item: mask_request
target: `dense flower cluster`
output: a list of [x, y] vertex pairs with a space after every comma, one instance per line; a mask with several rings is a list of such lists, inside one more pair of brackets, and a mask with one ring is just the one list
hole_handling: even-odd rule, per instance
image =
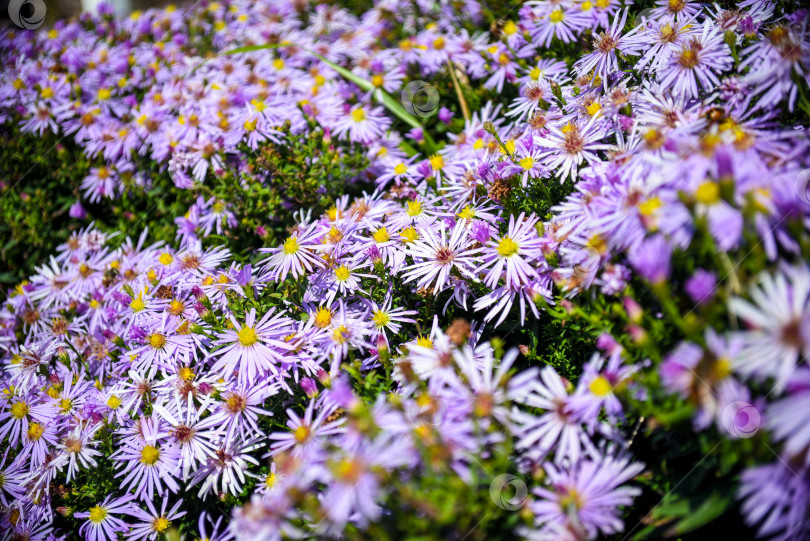
[[[407, 30], [416, 25], [418, 4], [382, 3], [359, 19], [339, 9], [317, 5], [304, 26], [294, 3], [219, 2], [189, 12], [219, 48], [270, 43], [267, 48], [201, 59], [180, 11], [151, 11], [122, 24], [108, 19], [59, 27], [35, 40], [3, 38], [22, 58], [0, 85], [1, 102], [25, 116], [25, 130], [67, 132], [104, 163], [83, 183], [88, 199], [116, 194], [122, 175], [141, 176], [130, 156], [147, 153], [185, 189], [232, 164], [251, 176], [246, 156], [274, 138], [281, 123], [304, 132], [313, 118], [330, 136], [368, 145], [374, 189], [358, 198], [344, 197], [320, 217], [302, 210], [287, 239], [248, 266], [234, 264], [225, 248], [202, 249], [198, 238], [234, 225], [237, 219], [219, 202], [200, 200], [179, 225], [177, 246], [146, 245], [146, 234], [115, 249], [93, 226], [77, 234], [2, 306], [4, 365], [0, 433], [6, 449], [0, 469], [4, 524], [20, 535], [52, 536], [54, 489], [105, 468], [114, 473], [117, 485], [86, 508], [58, 510], [83, 521], [82, 534], [95, 539], [155, 538], [183, 516], [191, 496], [241, 502], [226, 532], [217, 522], [209, 539], [336, 536], [371, 526], [402, 504], [400, 487], [442, 471], [475, 487], [484, 462], [505, 454], [513, 471], [531, 478], [531, 497], [519, 501], [524, 524], [515, 532], [532, 539], [591, 539], [624, 531], [623, 511], [641, 491], [630, 483], [643, 469], [629, 450], [649, 405], [686, 404], [691, 431], [740, 440], [753, 436], [772, 452], [739, 461], [741, 510], [760, 535], [794, 540], [810, 531], [810, 366], [810, 198], [810, 140], [792, 112], [804, 105], [810, 64], [809, 12], [781, 13], [768, 1], [749, 1], [732, 11], [664, 0], [641, 16], [614, 2], [528, 2], [498, 35], [470, 34], [449, 7], [445, 18], [386, 49], [387, 12], [398, 11]], [[494, 93], [517, 92], [515, 100], [486, 102], [440, 149], [420, 159], [404, 140], [428, 148], [429, 134], [417, 127], [404, 138], [392, 128], [382, 90], [397, 92], [415, 69], [424, 77], [458, 71]], [[517, 369], [517, 352], [488, 339], [507, 319], [522, 327], [544, 312], [566, 322], [581, 317], [599, 332], [599, 348], [572, 384], [551, 367]], [[560, 183], [573, 189], [545, 215], [537, 216], [531, 196]], [[587, 38], [591, 47], [572, 61], [543, 54]], [[391, 380], [369, 400], [357, 382], [381, 374]], [[457, 320], [443, 332], [438, 317], [458, 313], [478, 315], [480, 322]], [[59, 55], [62, 68], [47, 76], [44, 69]], [[671, 325], [674, 344], [663, 341], [662, 325]], [[480, 9], [471, 1], [464, 8], [474, 21]], [[99, 36], [118, 36], [100, 48]]]

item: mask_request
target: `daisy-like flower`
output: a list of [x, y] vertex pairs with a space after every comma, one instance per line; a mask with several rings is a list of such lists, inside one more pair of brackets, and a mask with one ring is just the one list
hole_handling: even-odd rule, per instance
[[544, 466], [548, 479], [549, 488], [537, 488], [533, 491], [537, 497], [530, 505], [539, 524], [549, 524], [558, 523], [575, 532], [578, 539], [593, 539], [601, 534], [606, 536], [623, 531], [624, 526], [620, 513], [620, 507], [632, 504], [634, 497], [641, 493], [640, 488], [621, 486], [643, 471], [643, 465], [639, 463], [631, 463], [629, 458], [605, 456], [597, 458], [586, 458], [575, 462], [567, 468], [559, 467], [549, 463]]
[[23, 462], [19, 460], [12, 460], [7, 464], [8, 455], [11, 449], [7, 448], [0, 463], [0, 479], [2, 479], [2, 483], [0, 483], [0, 502], [5, 507], [9, 507], [9, 500], [7, 494], [14, 501], [21, 499], [25, 492], [25, 478], [28, 474], [23, 466]]
[[673, 20], [677, 21], [696, 17], [702, 10], [701, 4], [692, 2], [688, 0], [656, 0], [656, 7], [651, 10], [650, 16], [656, 19], [667, 20]]
[[381, 137], [389, 127], [391, 122], [384, 113], [381, 107], [372, 108], [367, 105], [359, 104], [353, 107], [338, 122], [334, 131], [335, 135], [344, 137], [348, 136], [351, 141], [368, 144]]
[[516, 433], [520, 438], [516, 445], [516, 448], [525, 450], [526, 455], [539, 462], [554, 449], [554, 462], [559, 463], [569, 460], [576, 463], [583, 454], [583, 448], [590, 449], [592, 445], [579, 420], [574, 414], [572, 397], [568, 392], [563, 378], [549, 365], [541, 370], [542, 383], [538, 383], [534, 392], [523, 401], [528, 405], [546, 411], [539, 417], [520, 410], [513, 411], [513, 420], [517, 425]]
[[701, 33], [692, 37], [677, 51], [671, 56], [669, 61], [660, 68], [660, 86], [669, 89], [673, 95], [694, 98], [699, 97], [699, 87], [707, 93], [720, 85], [720, 81], [716, 74], [726, 70], [732, 65], [732, 59], [728, 45], [724, 41], [724, 37], [710, 21], [705, 21]]
[[730, 311], [749, 325], [750, 329], [738, 332], [743, 344], [742, 350], [732, 361], [733, 370], [745, 376], [754, 376], [761, 379], [774, 378], [776, 391], [782, 391], [796, 368], [797, 362], [810, 356], [810, 270], [805, 266], [793, 267], [785, 267], [784, 271], [776, 274], [764, 274], [750, 292], [751, 301], [736, 297], [730, 301]]
[[[584, 16], [580, 10], [574, 9], [570, 9], [563, 5], [559, 5], [555, 9], [545, 10], [534, 24], [531, 31], [534, 44], [541, 44], [545, 47], [548, 48], [553, 38], [559, 39], [564, 43], [569, 43], [575, 40], [575, 35], [584, 29], [589, 23], [588, 17]], [[530, 1], [530, 5], [536, 3]]]
[[587, 124], [581, 127], [573, 122], [560, 129], [550, 124], [546, 126], [550, 132], [539, 142], [550, 150], [543, 155], [544, 163], [549, 170], [553, 170], [563, 183], [567, 176], [575, 180], [578, 167], [584, 159], [590, 164], [600, 161], [595, 151], [612, 149], [611, 145], [603, 144], [597, 142], [604, 137], [604, 130], [597, 122], [601, 115], [597, 113], [591, 117]]
[[374, 275], [357, 272], [358, 268], [353, 263], [346, 261], [339, 261], [335, 268], [331, 270], [327, 280], [326, 302], [331, 303], [338, 294], [344, 297], [349, 296], [357, 291], [363, 291], [360, 288], [362, 278], [370, 278], [375, 279]]
[[32, 396], [14, 397], [10, 402], [7, 408], [0, 412], [0, 441], [8, 435], [8, 442], [11, 447], [16, 447], [21, 435], [28, 431], [30, 419], [40, 423], [47, 424], [53, 417], [56, 413], [55, 408], [50, 404], [40, 402]]
[[282, 313], [270, 309], [257, 323], [255, 307], [247, 314], [245, 323], [241, 324], [232, 316], [233, 330], [227, 330], [220, 334], [214, 345], [222, 347], [211, 354], [220, 357], [211, 368], [227, 380], [236, 374], [240, 382], [247, 381], [252, 382], [269, 373], [277, 376], [279, 372], [277, 365], [283, 359], [280, 350], [292, 349], [290, 345], [282, 339], [289, 333], [290, 320]]
[[542, 159], [544, 152], [544, 148], [536, 144], [532, 135], [528, 134], [516, 143], [513, 155], [513, 162], [509, 161], [504, 162], [504, 167], [501, 174], [504, 178], [513, 175], [520, 175], [522, 186], [526, 187], [530, 178], [534, 179], [543, 175], [546, 171]]
[[444, 221], [439, 223], [437, 233], [431, 227], [419, 228], [421, 238], [408, 245], [408, 252], [413, 258], [414, 264], [404, 267], [404, 283], [416, 280], [419, 288], [432, 289], [434, 295], [444, 289], [448, 283], [451, 273], [454, 269], [474, 281], [475, 277], [471, 271], [473, 264], [473, 256], [478, 250], [468, 248], [468, 241], [464, 221], [459, 220], [448, 234]]
[[317, 417], [313, 419], [316, 400], [311, 400], [303, 417], [299, 417], [291, 408], [286, 410], [288, 418], [287, 425], [291, 431], [271, 433], [268, 437], [272, 440], [277, 440], [272, 444], [270, 455], [273, 456], [285, 450], [292, 449], [294, 454], [303, 453], [304, 449], [318, 442], [324, 437], [343, 432], [342, 424], [346, 422], [344, 418], [329, 422], [327, 418], [331, 416], [337, 407], [335, 404], [321, 407]]
[[184, 480], [188, 479], [189, 471], [199, 463], [203, 463], [215, 452], [217, 440], [221, 438], [221, 427], [213, 426], [201, 427], [201, 419], [209, 409], [211, 402], [210, 397], [205, 397], [199, 408], [194, 405], [193, 393], [187, 393], [187, 403], [182, 403], [179, 396], [175, 394], [174, 407], [171, 412], [161, 404], [154, 404], [153, 411], [170, 424], [169, 435], [180, 449], [182, 455], [181, 460]]
[[392, 308], [393, 299], [389, 292], [381, 306], [374, 301], [370, 301], [372, 321], [375, 329], [387, 339], [387, 331], [395, 335], [399, 332], [403, 323], [414, 323], [416, 321], [405, 316], [415, 315], [419, 312], [415, 310], [408, 310], [401, 308]]
[[97, 444], [92, 439], [93, 435], [102, 426], [98, 424], [92, 427], [84, 428], [77, 426], [71, 432], [66, 435], [61, 443], [61, 448], [67, 456], [68, 465], [67, 482], [69, 482], [78, 472], [81, 467], [85, 468], [94, 467], [98, 464], [93, 457], [103, 454], [92, 447]]
[[592, 77], [601, 79], [605, 89], [607, 89], [609, 76], [619, 69], [617, 57], [617, 52], [634, 56], [638, 54], [640, 47], [637, 39], [632, 39], [639, 27], [633, 29], [623, 36], [622, 32], [627, 18], [628, 11], [627, 7], [624, 12], [616, 15], [612, 25], [608, 30], [601, 32], [594, 37], [593, 44], [594, 51], [584, 56], [574, 64], [574, 68], [578, 74], [583, 75], [593, 73]]
[[314, 240], [319, 236], [317, 229], [319, 224], [315, 222], [306, 227], [299, 227], [279, 248], [260, 249], [260, 252], [273, 254], [263, 264], [264, 268], [268, 270], [268, 277], [276, 281], [283, 281], [289, 273], [296, 279], [305, 274], [305, 270], [309, 272], [325, 265], [325, 261], [314, 252], [323, 246]]
[[131, 529], [128, 535], [128, 539], [138, 540], [143, 539], [155, 541], [168, 530], [174, 520], [185, 515], [187, 511], [178, 511], [183, 501], [181, 498], [167, 513], [166, 511], [169, 499], [164, 497], [160, 513], [157, 512], [151, 500], [146, 500], [146, 504], [148, 508], [148, 512], [139, 507], [133, 505], [133, 507], [129, 514], [138, 521], [130, 525]]
[[263, 446], [263, 443], [258, 443], [258, 439], [243, 441], [236, 439], [228, 443], [221, 445], [202, 467], [198, 469], [189, 486], [193, 486], [202, 481], [204, 481], [198, 493], [199, 497], [204, 498], [212, 491], [216, 495], [229, 493], [237, 497], [242, 490], [242, 486], [245, 482], [245, 473], [250, 464], [258, 467], [258, 461], [249, 455], [249, 453]]
[[233, 384], [231, 388], [222, 393], [223, 401], [215, 414], [208, 417], [199, 424], [200, 428], [219, 427], [226, 430], [225, 441], [230, 440], [235, 434], [246, 438], [253, 434], [261, 433], [258, 424], [259, 415], [271, 417], [272, 413], [260, 407], [267, 398], [278, 393], [280, 385], [263, 381], [257, 381], [252, 383], [243, 382], [239, 384]]
[[640, 69], [647, 67], [652, 70], [656, 70], [683, 46], [686, 41], [695, 31], [695, 24], [693, 19], [686, 19], [679, 22], [671, 21], [664, 22], [653, 20], [647, 21], [646, 26], [642, 33], [638, 35], [637, 40], [645, 40], [645, 51], [634, 67]]
[[505, 271], [505, 286], [510, 287], [518, 287], [527, 284], [532, 279], [537, 277], [537, 273], [530, 262], [542, 256], [541, 248], [542, 242], [535, 229], [538, 219], [535, 215], [525, 218], [525, 213], [521, 213], [516, 220], [514, 215], [510, 215], [507, 233], [502, 237], [497, 236], [486, 245], [483, 250], [481, 266], [476, 270], [476, 274], [487, 271], [484, 282], [488, 287], [494, 289]]
[[117, 463], [117, 467], [122, 469], [115, 477], [125, 477], [121, 482], [122, 488], [135, 490], [136, 496], [142, 500], [152, 500], [156, 492], [161, 497], [170, 491], [176, 493], [180, 487], [174, 477], [180, 467], [181, 451], [174, 446], [160, 443], [162, 436], [158, 421], [153, 418], [142, 418], [139, 422], [142, 431], [141, 435], [125, 440], [123, 447], [111, 456]]
[[79, 529], [79, 534], [88, 541], [115, 541], [119, 539], [118, 533], [122, 533], [128, 531], [128, 525], [113, 514], [131, 514], [131, 503], [135, 496], [130, 495], [114, 498], [110, 495], [102, 501], [85, 512], [74, 513], [73, 517], [87, 519]]

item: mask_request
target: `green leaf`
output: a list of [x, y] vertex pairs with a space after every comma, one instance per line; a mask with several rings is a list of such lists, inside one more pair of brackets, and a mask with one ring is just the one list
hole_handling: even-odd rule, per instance
[[[671, 530], [673, 535], [681, 535], [695, 530], [709, 523], [724, 513], [735, 500], [731, 495], [725, 495], [715, 492], [703, 501], [695, 510], [690, 512], [687, 517], [677, 523]], [[694, 500], [691, 500], [690, 507], [694, 504]]]
[[280, 43], [278, 44], [269, 44], [246, 46], [240, 47], [219, 53], [228, 55], [255, 51], [259, 50], [274, 49], [287, 45]]
[[427, 132], [417, 118], [410, 114], [404, 107], [385, 91], [381, 89], [376, 89], [372, 83], [360, 77], [343, 67], [329, 60], [317, 53], [310, 52], [315, 56], [327, 64], [338, 73], [345, 78], [358, 86], [365, 91], [372, 92], [375, 99], [388, 109], [392, 113], [412, 127], [422, 129], [426, 141], [431, 148], [435, 148], [435, 143]]

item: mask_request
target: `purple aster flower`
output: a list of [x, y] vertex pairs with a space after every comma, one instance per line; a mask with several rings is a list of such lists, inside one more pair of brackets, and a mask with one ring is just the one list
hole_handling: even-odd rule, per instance
[[79, 530], [79, 534], [88, 541], [115, 541], [119, 538], [118, 533], [128, 532], [128, 525], [112, 514], [131, 514], [131, 503], [135, 496], [129, 495], [116, 498], [110, 495], [101, 502], [86, 512], [75, 513], [74, 517], [80, 519], [84, 518], [88, 520], [83, 523]]
[[705, 304], [711, 300], [714, 295], [716, 286], [716, 278], [713, 272], [702, 269], [697, 269], [687, 281], [684, 288], [692, 301], [699, 305]]
[[628, 259], [635, 270], [644, 278], [653, 284], [657, 284], [662, 283], [668, 279], [670, 274], [670, 260], [672, 252], [672, 248], [664, 236], [659, 234], [651, 238], [646, 239], [639, 245], [631, 250], [628, 255]]
[[557, 523], [574, 532], [579, 539], [592, 539], [600, 535], [607, 536], [623, 531], [624, 525], [620, 517], [620, 507], [631, 505], [634, 497], [641, 493], [640, 489], [623, 485], [644, 470], [641, 463], [631, 463], [629, 458], [607, 456], [594, 458], [585, 458], [573, 462], [569, 467], [560, 467], [549, 463], [544, 466], [547, 476], [548, 488], [538, 488], [533, 491], [537, 497], [530, 505], [538, 524], [542, 525]]

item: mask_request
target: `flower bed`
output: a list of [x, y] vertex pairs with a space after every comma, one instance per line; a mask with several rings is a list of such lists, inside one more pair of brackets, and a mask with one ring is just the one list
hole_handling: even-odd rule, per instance
[[[64, 138], [89, 163], [72, 214], [84, 223], [4, 301], [0, 317], [4, 393], [0, 408], [0, 499], [5, 529], [21, 537], [271, 539], [287, 537], [414, 538], [647, 539], [694, 535], [800, 539], [809, 532], [810, 272], [810, 180], [807, 11], [750, 1], [736, 11], [675, 2], [627, 8], [616, 2], [531, 2], [481, 32], [496, 17], [475, 3], [438, 7], [383, 2], [357, 16], [333, 6], [234, 1], [139, 14], [126, 21], [89, 17], [40, 33], [4, 33], [0, 47], [21, 60], [5, 62], [0, 88], [4, 129]], [[177, 198], [165, 215], [151, 217], [148, 207], [120, 232], [109, 210], [134, 192], [146, 200]], [[88, 224], [85, 207], [99, 209], [99, 223]]]

